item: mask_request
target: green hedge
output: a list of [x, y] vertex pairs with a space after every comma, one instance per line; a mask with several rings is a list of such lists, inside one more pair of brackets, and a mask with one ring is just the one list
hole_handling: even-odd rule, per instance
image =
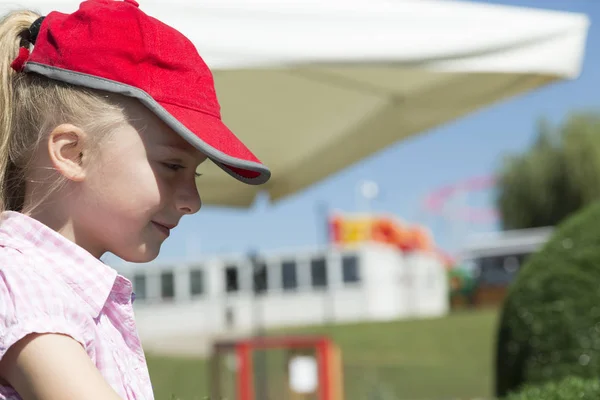
[[571, 217], [558, 227], [556, 231], [540, 252], [530, 257], [508, 292], [500, 320], [497, 342], [496, 365], [496, 396], [501, 397], [517, 390], [525, 384], [537, 384], [570, 376], [600, 378], [600, 203], [596, 203]]
[[537, 386], [528, 386], [518, 393], [509, 395], [505, 400], [593, 400], [600, 399], [600, 380], [596, 379], [585, 379], [577, 377], [569, 377], [557, 382], [550, 382]]

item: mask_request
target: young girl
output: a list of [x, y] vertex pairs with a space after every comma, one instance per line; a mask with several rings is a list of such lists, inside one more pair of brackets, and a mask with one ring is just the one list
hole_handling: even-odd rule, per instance
[[197, 166], [208, 158], [241, 182], [260, 185], [270, 178], [269, 170], [222, 124], [211, 73], [190, 41], [177, 31], [142, 12], [135, 1], [88, 0], [73, 14], [53, 12], [44, 17], [26, 11], [10, 13], [0, 23], [0, 358], [0, 399], [153, 399], [153, 394], [144, 356], [134, 323], [131, 283], [98, 259], [107, 251], [131, 262], [146, 262], [156, 258], [161, 245], [183, 216], [197, 212], [201, 205], [195, 181]]

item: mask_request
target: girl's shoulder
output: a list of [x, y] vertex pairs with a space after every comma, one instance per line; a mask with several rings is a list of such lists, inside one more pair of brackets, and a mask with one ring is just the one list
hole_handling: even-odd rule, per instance
[[53, 278], [51, 270], [34, 255], [10, 247], [0, 246], [0, 314], [5, 318], [10, 314], [16, 313], [24, 315], [42, 309], [49, 312], [65, 299], [65, 289], [59, 280]]
[[0, 360], [13, 344], [32, 333], [58, 333], [70, 336], [87, 348], [92, 340], [94, 323], [84, 305], [76, 299], [69, 287], [64, 281], [53, 276], [53, 270], [41, 262], [39, 258], [13, 248], [0, 246]]

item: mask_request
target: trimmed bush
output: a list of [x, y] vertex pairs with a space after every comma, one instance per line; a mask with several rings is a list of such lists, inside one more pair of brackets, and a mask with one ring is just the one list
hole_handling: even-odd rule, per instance
[[600, 203], [596, 203], [579, 212], [562, 223], [541, 251], [531, 256], [522, 269], [508, 292], [500, 320], [497, 342], [496, 367], [496, 396], [501, 397], [519, 390], [524, 384], [538, 384], [571, 376], [590, 378], [600, 377]]
[[577, 377], [569, 377], [557, 382], [550, 382], [537, 386], [527, 386], [519, 393], [509, 395], [505, 400], [573, 400], [600, 399], [600, 380], [596, 379], [585, 379]]

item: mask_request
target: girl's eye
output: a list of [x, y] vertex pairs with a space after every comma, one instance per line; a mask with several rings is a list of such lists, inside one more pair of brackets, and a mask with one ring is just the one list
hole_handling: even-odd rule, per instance
[[[185, 167], [179, 164], [167, 163], [163, 163], [165, 167], [174, 171], [177, 171], [181, 169], [184, 169]], [[202, 174], [197, 172], [195, 174], [196, 179], [202, 176]]]
[[184, 168], [182, 165], [169, 163], [164, 163], [165, 167], [166, 167], [172, 170], [177, 171]]

